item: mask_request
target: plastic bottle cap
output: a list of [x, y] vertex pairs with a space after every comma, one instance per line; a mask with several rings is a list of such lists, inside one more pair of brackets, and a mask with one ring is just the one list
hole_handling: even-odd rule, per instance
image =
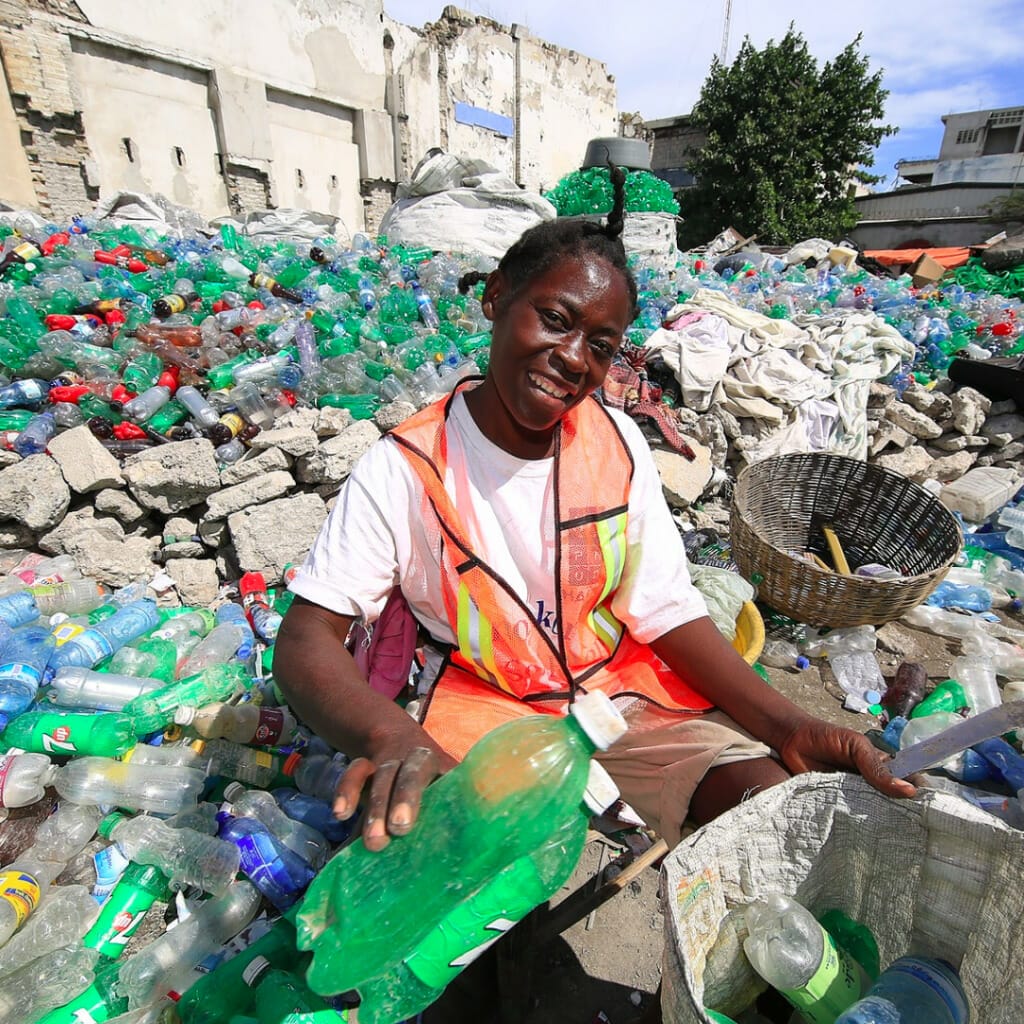
[[112, 838], [112, 832], [120, 822], [126, 820], [126, 816], [116, 812], [113, 812], [102, 819], [97, 827], [98, 834], [105, 838]]
[[593, 814], [600, 814], [606, 810], [620, 798], [620, 791], [607, 771], [596, 760], [591, 760], [587, 782], [583, 797], [584, 802]]
[[182, 726], [186, 726], [191, 724], [195, 717], [197, 712], [196, 708], [192, 706], [180, 706], [175, 710], [174, 717], [174, 724]]
[[235, 780], [225, 787], [223, 794], [225, 801], [232, 803], [239, 797], [246, 792], [245, 787]]
[[606, 694], [595, 690], [576, 699], [569, 710], [598, 749], [606, 750], [626, 732], [628, 727], [623, 717]]
[[268, 959], [262, 956], [256, 956], [244, 969], [242, 975], [242, 979], [248, 987], [255, 987], [272, 965]]
[[291, 778], [302, 759], [301, 753], [295, 751], [287, 757], [282, 766], [282, 773]]
[[881, 694], [878, 690], [867, 690], [863, 695], [866, 702], [870, 705], [876, 705], [880, 704], [881, 698]]

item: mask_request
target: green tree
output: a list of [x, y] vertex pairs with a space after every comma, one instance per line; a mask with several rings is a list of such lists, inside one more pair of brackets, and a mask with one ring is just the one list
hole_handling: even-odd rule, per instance
[[881, 179], [863, 170], [873, 164], [873, 148], [896, 129], [882, 123], [886, 90], [882, 88], [882, 72], [869, 73], [868, 59], [859, 52], [860, 36], [820, 69], [801, 34], [791, 24], [784, 38], [757, 50], [747, 37], [730, 67], [715, 60], [692, 115], [694, 126], [706, 132], [707, 142], [688, 164], [698, 183], [680, 196], [684, 222], [679, 239], [684, 248], [706, 241], [730, 224], [768, 244], [787, 244], [809, 237], [838, 238], [858, 222], [850, 187], [855, 180], [867, 184]]

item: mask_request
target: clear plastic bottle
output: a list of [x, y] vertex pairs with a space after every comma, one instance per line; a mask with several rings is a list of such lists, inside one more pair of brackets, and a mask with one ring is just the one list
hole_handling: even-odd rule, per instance
[[238, 817], [251, 817], [257, 819], [290, 849], [315, 870], [319, 869], [326, 861], [330, 851], [329, 843], [321, 833], [289, 817], [279, 806], [271, 794], [260, 790], [247, 790], [236, 781], [225, 787], [224, 798], [230, 805], [230, 813]]
[[[191, 652], [179, 668], [179, 677], [192, 676], [214, 665], [222, 665], [236, 657], [241, 661], [247, 660], [251, 655], [253, 647], [253, 633], [240, 606], [228, 604], [218, 609], [216, 626]], [[237, 613], [224, 611], [229, 608], [237, 609]]]
[[186, 988], [192, 977], [193, 968], [245, 928], [256, 914], [260, 904], [260, 893], [246, 881], [234, 881], [223, 895], [202, 902], [191, 915], [126, 961], [119, 972], [118, 989], [127, 998], [132, 1009], [146, 1007], [160, 1000], [169, 992], [180, 992]]
[[48, 756], [38, 753], [0, 754], [0, 808], [16, 808], [34, 804], [43, 798], [46, 787], [52, 784], [57, 770], [56, 766], [52, 765]]
[[32, 845], [22, 852], [16, 861], [0, 870], [0, 946], [5, 945], [35, 909], [53, 881], [93, 836], [101, 816], [97, 808], [62, 802], [54, 813], [38, 828]]
[[971, 1017], [966, 995], [956, 971], [946, 961], [914, 956], [905, 956], [894, 961], [879, 977], [866, 996], [847, 1009], [837, 1020], [835, 1024], [969, 1024]]
[[284, 773], [294, 779], [296, 787], [303, 793], [310, 795], [328, 804], [333, 804], [337, 791], [337, 787], [349, 764], [348, 760], [342, 753], [332, 756], [321, 754], [306, 756], [296, 753], [289, 756], [283, 767]]
[[869, 981], [858, 963], [848, 954], [837, 948], [835, 942], [809, 911], [790, 897], [780, 894], [773, 895], [749, 905], [744, 912], [749, 935], [743, 942], [744, 951], [757, 973], [776, 989], [801, 1013], [808, 1024], [833, 1024], [838, 1016], [863, 994]]
[[85, 885], [62, 885], [51, 890], [25, 924], [0, 951], [0, 980], [12, 972], [40, 957], [77, 942], [86, 932], [98, 917], [100, 908]]
[[250, 680], [245, 669], [237, 663], [232, 665], [222, 664], [212, 666], [198, 673], [136, 698], [125, 705], [122, 713], [133, 719], [136, 734], [145, 735], [165, 728], [174, 722], [176, 713], [181, 706], [202, 706], [210, 702], [223, 700], [237, 693], [243, 692]]
[[185, 827], [171, 828], [156, 818], [145, 816], [130, 818], [115, 813], [108, 816], [99, 825], [99, 834], [115, 842], [129, 859], [136, 863], [155, 866], [167, 877], [172, 889], [192, 885], [218, 895], [226, 892], [239, 868], [239, 850], [231, 844]]
[[242, 598], [243, 606], [251, 624], [256, 633], [265, 640], [272, 643], [276, 637], [282, 622], [282, 617], [271, 609], [265, 579], [261, 573], [247, 572], [239, 580], [239, 592]]
[[982, 655], [974, 654], [955, 658], [949, 669], [950, 677], [960, 683], [973, 714], [978, 714], [1002, 703], [1002, 696], [997, 681], [995, 668], [991, 661]]
[[32, 1024], [50, 1010], [65, 1003], [88, 987], [93, 980], [98, 956], [96, 951], [76, 944], [53, 952], [29, 963], [8, 975], [0, 989], [0, 1018], [11, 1024]]
[[109, 657], [129, 642], [156, 628], [159, 623], [159, 616], [155, 602], [148, 599], [143, 599], [120, 608], [116, 613], [84, 631], [60, 647], [51, 658], [50, 666], [55, 672], [64, 666], [75, 666], [91, 668], [104, 658]]
[[54, 638], [48, 629], [30, 626], [16, 631], [0, 653], [0, 730], [4, 730], [10, 721], [23, 714], [34, 700], [47, 665], [54, 651]]
[[54, 781], [55, 788], [64, 798], [81, 804], [117, 806], [160, 814], [173, 814], [195, 805], [206, 781], [206, 773], [200, 769], [184, 766], [135, 764], [134, 760], [125, 762], [103, 757], [79, 757], [60, 769]]
[[843, 707], [856, 712], [863, 712], [878, 704], [885, 692], [886, 685], [873, 651], [853, 651], [848, 653], [830, 655], [828, 660], [836, 679], [846, 695]]
[[155, 385], [125, 403], [122, 411], [125, 418], [134, 423], [142, 423], [149, 419], [171, 400], [171, 389], [163, 385]]
[[77, 615], [89, 612], [100, 606], [107, 599], [104, 591], [95, 581], [88, 579], [74, 579], [55, 584], [32, 586], [30, 590], [42, 615], [51, 615], [59, 613], [70, 615]]
[[104, 667], [104, 671], [135, 677], [149, 677], [158, 679], [165, 683], [171, 682], [175, 677], [179, 661], [178, 651], [175, 645], [169, 641], [154, 637], [148, 637], [121, 648]]
[[44, 453], [49, 442], [56, 433], [57, 426], [54, 412], [46, 411], [36, 414], [14, 440], [12, 446], [15, 451], [24, 458], [34, 454]]
[[198, 709], [187, 706], [180, 707], [175, 715], [175, 723], [189, 728], [199, 736], [207, 739], [224, 738], [240, 744], [252, 744], [260, 746], [275, 746], [289, 741], [296, 731], [298, 723], [287, 707], [272, 707], [256, 704], [252, 701], [238, 704], [210, 703]]
[[809, 665], [809, 661], [806, 656], [802, 655], [798, 647], [792, 642], [782, 639], [773, 639], [766, 642], [757, 660], [762, 664], [770, 667], [806, 669]]
[[220, 814], [221, 825], [218, 835], [236, 847], [241, 856], [241, 869], [257, 889], [279, 910], [284, 910], [293, 905], [312, 880], [315, 873], [308, 863], [296, 854], [261, 821], [253, 817], [234, 817], [229, 811]]
[[188, 411], [194, 420], [202, 427], [208, 428], [216, 424], [219, 419], [219, 415], [202, 394], [195, 388], [188, 384], [177, 389], [175, 397]]
[[222, 739], [215, 739], [208, 741], [201, 741], [195, 745], [203, 756], [209, 759], [210, 763], [209, 771], [210, 775], [221, 775], [234, 780], [265, 788], [273, 782], [282, 772], [281, 759], [265, 751], [258, 750]]
[[165, 686], [165, 681], [155, 678], [137, 677], [95, 671], [79, 667], [65, 667], [58, 671], [51, 682], [50, 694], [55, 704], [69, 708], [86, 708], [103, 711], [119, 711], [131, 700]]
[[[426, 789], [417, 825], [407, 836], [394, 837], [382, 851], [370, 853], [360, 839], [348, 845], [322, 869], [308, 891], [297, 919], [298, 944], [315, 954], [307, 977], [315, 992], [333, 993], [363, 986], [401, 967], [414, 953], [428, 968], [422, 981], [432, 993], [438, 978], [455, 963], [468, 963], [469, 954], [526, 914], [534, 897], [561, 883], [533, 859], [540, 850], [561, 848], [556, 863], [568, 875], [584, 845], [592, 807], [612, 804], [618, 791], [591, 755], [612, 744], [627, 727], [607, 696], [598, 691], [576, 699], [570, 716], [535, 715], [512, 721], [486, 735], [470, 751], [463, 762]], [[530, 898], [523, 902], [524, 878], [536, 875], [543, 882], [529, 887]], [[470, 913], [478, 893], [485, 902], [478, 915]], [[405, 1009], [406, 994], [399, 990], [392, 996]], [[395, 1019], [384, 1006], [377, 1020]]]

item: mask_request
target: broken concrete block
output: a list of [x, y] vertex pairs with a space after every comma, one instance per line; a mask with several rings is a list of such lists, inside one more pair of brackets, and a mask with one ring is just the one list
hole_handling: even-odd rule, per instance
[[298, 460], [296, 467], [296, 475], [301, 482], [315, 484], [340, 484], [349, 474], [355, 462], [381, 435], [378, 429], [370, 420], [361, 420], [344, 429], [341, 433], [322, 443], [313, 454]]
[[209, 497], [207, 504], [206, 520], [225, 519], [232, 514], [248, 506], [269, 501], [286, 495], [295, 485], [295, 481], [290, 473], [283, 471], [277, 471], [252, 478], [234, 486], [222, 489]]
[[124, 464], [124, 475], [133, 496], [143, 507], [167, 514], [175, 513], [200, 503], [221, 487], [220, 475], [212, 443], [204, 438], [199, 438], [165, 444], [129, 457]]
[[151, 556], [158, 544], [156, 539], [143, 536], [129, 537], [119, 536], [101, 524], [89, 529], [76, 531], [68, 536], [65, 543], [65, 552], [73, 557], [83, 575], [111, 587], [121, 587], [137, 580], [147, 580], [153, 576], [156, 568]]
[[1002, 448], [1024, 435], [1024, 416], [1016, 413], [1010, 413], [988, 418], [980, 431], [990, 442], [995, 447]]
[[931, 476], [944, 484], [960, 478], [973, 466], [978, 457], [978, 453], [966, 450], [935, 459], [932, 464], [931, 471]]
[[323, 500], [314, 494], [299, 494], [258, 505], [252, 505], [228, 517], [228, 526], [235, 549], [239, 566], [245, 571], [261, 571], [270, 585], [280, 582], [286, 563], [303, 561], [327, 515]]
[[910, 406], [903, 403], [896, 403], [887, 413], [887, 418], [896, 425], [915, 437], [922, 439], [928, 439], [940, 437], [943, 431], [940, 426], [924, 413], [918, 411]]
[[921, 446], [915, 446], [899, 452], [879, 456], [875, 461], [876, 465], [898, 473], [916, 482], [920, 483], [929, 478], [934, 460]]
[[112, 516], [126, 527], [131, 528], [140, 523], [148, 513], [126, 493], [122, 490], [106, 489], [98, 492], [94, 499], [94, 506], [96, 510]]
[[953, 393], [951, 397], [952, 414], [955, 429], [964, 435], [977, 435], [981, 433], [981, 428], [991, 408], [991, 400], [972, 388], [964, 387]]
[[284, 452], [277, 448], [270, 448], [250, 457], [246, 457], [224, 469], [221, 474], [221, 485], [225, 487], [235, 485], [258, 476], [280, 470], [288, 470], [293, 462]]
[[30, 456], [0, 471], [0, 519], [13, 520], [36, 532], [50, 530], [62, 520], [70, 504], [71, 492], [56, 462], [46, 454]]
[[313, 429], [298, 427], [276, 428], [258, 434], [249, 442], [252, 449], [259, 451], [276, 448], [295, 458], [311, 454], [316, 448], [319, 442], [318, 436]]
[[711, 478], [713, 469], [710, 448], [691, 442], [696, 458], [692, 461], [675, 451], [664, 449], [653, 449], [652, 454], [660, 476], [663, 491], [670, 506], [678, 508], [685, 508], [699, 499]]
[[346, 409], [330, 407], [319, 409], [315, 424], [315, 431], [319, 437], [332, 437], [339, 434], [354, 422], [350, 412]]
[[389, 431], [402, 423], [417, 411], [414, 405], [399, 400], [387, 404], [381, 407], [372, 419], [382, 433]]
[[120, 465], [117, 460], [99, 441], [87, 426], [82, 425], [57, 434], [48, 444], [48, 451], [58, 464], [65, 479], [71, 489], [77, 493], [88, 493], [106, 488], [118, 488], [125, 487]]
[[216, 561], [210, 558], [181, 558], [168, 561], [164, 570], [174, 581], [175, 587], [183, 605], [208, 606], [216, 599], [219, 589]]

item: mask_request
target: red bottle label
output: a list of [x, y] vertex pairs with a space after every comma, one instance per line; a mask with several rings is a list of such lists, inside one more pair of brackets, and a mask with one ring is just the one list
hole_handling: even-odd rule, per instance
[[276, 744], [280, 739], [284, 728], [285, 720], [283, 712], [277, 708], [260, 708], [259, 718], [253, 741], [256, 745], [267, 746]]

